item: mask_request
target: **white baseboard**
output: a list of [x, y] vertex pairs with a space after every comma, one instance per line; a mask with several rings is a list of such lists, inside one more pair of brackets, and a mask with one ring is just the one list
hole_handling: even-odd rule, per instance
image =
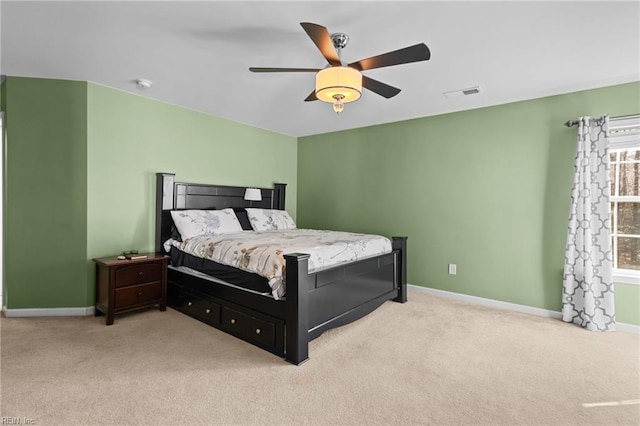
[[[545, 317], [557, 319], [562, 319], [562, 313], [560, 312], [524, 305], [501, 301], [442, 290], [425, 287], [410, 284], [406, 284], [409, 290], [434, 296], [452, 299], [500, 309], [504, 309]], [[640, 334], [640, 326], [631, 324], [616, 322], [616, 330], [637, 334]]]
[[[406, 284], [409, 290], [430, 295], [462, 301], [495, 308], [515, 311], [539, 316], [559, 319], [563, 318], [561, 312], [491, 299], [425, 287], [411, 284]], [[2, 311], [7, 318], [14, 317], [49, 317], [72, 316], [86, 316], [95, 314], [95, 307], [48, 308], [8, 309], [4, 305]], [[617, 322], [616, 325], [617, 330], [636, 334], [640, 334], [640, 326], [631, 324]]]
[[72, 316], [84, 316], [93, 315], [95, 312], [95, 306], [85, 307], [55, 308], [38, 308], [16, 309], [8, 309], [4, 305], [2, 310], [6, 318], [15, 317], [49, 317]]

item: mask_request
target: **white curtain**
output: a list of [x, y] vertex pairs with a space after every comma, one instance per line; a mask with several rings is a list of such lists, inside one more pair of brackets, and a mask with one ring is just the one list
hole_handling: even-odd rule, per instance
[[615, 331], [614, 292], [612, 274], [611, 230], [609, 199], [610, 194], [609, 155], [607, 136], [608, 116], [597, 119], [585, 117], [580, 118], [578, 126], [577, 149], [574, 166], [574, 178], [571, 196], [571, 203], [565, 259], [563, 282], [563, 321], [574, 323], [593, 331]]

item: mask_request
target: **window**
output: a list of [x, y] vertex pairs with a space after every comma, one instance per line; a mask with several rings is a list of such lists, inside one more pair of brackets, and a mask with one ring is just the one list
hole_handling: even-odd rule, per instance
[[640, 115], [610, 119], [609, 130], [611, 195], [610, 200], [611, 211], [613, 264], [614, 270], [614, 281], [640, 284]]

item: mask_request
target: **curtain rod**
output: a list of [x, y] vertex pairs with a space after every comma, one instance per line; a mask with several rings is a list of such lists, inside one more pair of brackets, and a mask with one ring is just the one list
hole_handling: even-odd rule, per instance
[[[569, 120], [564, 123], [565, 126], [570, 127], [574, 126], [579, 124], [579, 120]], [[639, 116], [637, 115], [639, 114], [631, 114], [627, 115], [611, 117], [609, 118], [611, 119], [620, 119]], [[602, 117], [593, 120], [601, 120], [604, 118]]]
[[[567, 121], [563, 124], [567, 127], [571, 127], [579, 124], [580, 122], [580, 120], [570, 120], [568, 121]], [[603, 117], [591, 119], [594, 121], [600, 121], [604, 119], [604, 115]], [[617, 116], [616, 118], [618, 118]]]

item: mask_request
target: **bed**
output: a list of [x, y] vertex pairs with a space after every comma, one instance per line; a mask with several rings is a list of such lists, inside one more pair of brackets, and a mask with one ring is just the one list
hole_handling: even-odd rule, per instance
[[[406, 237], [393, 237], [390, 252], [356, 261], [309, 272], [310, 253], [284, 253], [286, 294], [279, 299], [259, 289], [242, 288], [229, 278], [235, 274], [234, 268], [203, 272], [196, 271], [198, 267], [185, 262], [185, 254], [171, 247], [172, 264], [168, 268], [168, 306], [283, 358], [290, 363], [298, 365], [307, 360], [309, 342], [329, 329], [347, 324], [365, 316], [390, 299], [404, 304], [407, 300], [406, 277]], [[245, 208], [255, 208], [284, 210], [285, 202], [286, 184], [275, 183], [273, 188], [259, 188], [262, 200], [258, 201], [244, 201], [245, 187], [176, 182], [174, 173], [156, 173], [156, 251], [165, 252], [164, 243], [176, 234], [171, 211], [193, 209], [233, 209], [240, 213]]]

